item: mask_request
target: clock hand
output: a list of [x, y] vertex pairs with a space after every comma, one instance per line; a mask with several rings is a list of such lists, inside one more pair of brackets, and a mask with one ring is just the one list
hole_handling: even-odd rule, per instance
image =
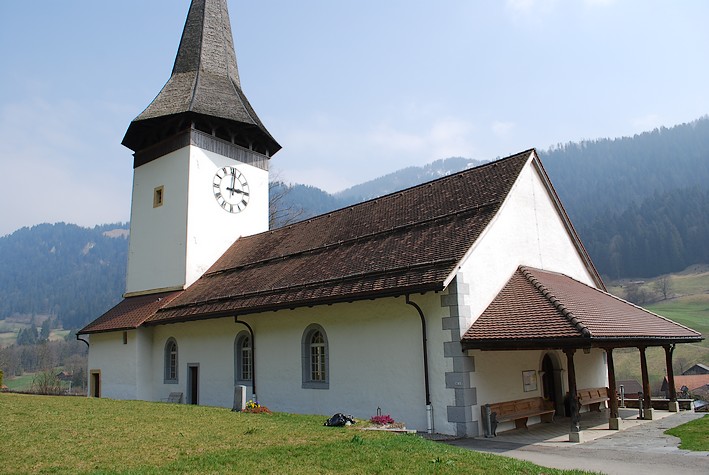
[[231, 190], [231, 196], [233, 196], [235, 189], [234, 190], [235, 182], [235, 174], [232, 173], [231, 176], [231, 189], [227, 188], [228, 191]]

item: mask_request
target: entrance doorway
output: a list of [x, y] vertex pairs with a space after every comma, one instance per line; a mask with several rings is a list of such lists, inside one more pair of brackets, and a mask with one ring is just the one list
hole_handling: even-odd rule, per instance
[[557, 358], [552, 353], [547, 353], [543, 358], [541, 367], [542, 379], [542, 396], [546, 399], [552, 401], [554, 407], [556, 411], [557, 416], [566, 416], [565, 411], [562, 391], [561, 368]]
[[101, 383], [100, 370], [92, 370], [90, 373], [90, 393], [91, 397], [100, 398], [101, 396]]
[[197, 405], [199, 402], [199, 364], [188, 364], [188, 404], [192, 404]]

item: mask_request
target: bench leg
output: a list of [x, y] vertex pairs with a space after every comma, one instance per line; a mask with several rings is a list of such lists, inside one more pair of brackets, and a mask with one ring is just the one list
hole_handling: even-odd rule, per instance
[[515, 427], [516, 429], [527, 428], [527, 424], [528, 418], [526, 417], [518, 419], [515, 420]]
[[553, 422], [554, 414], [552, 413], [548, 413], [546, 414], [542, 414], [540, 417], [541, 421], [544, 422], [549, 423]]

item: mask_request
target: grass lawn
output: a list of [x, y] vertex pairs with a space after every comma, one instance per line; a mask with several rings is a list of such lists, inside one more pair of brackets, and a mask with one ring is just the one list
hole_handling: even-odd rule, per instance
[[292, 474], [335, 473], [372, 474], [376, 473], [525, 474], [582, 473], [552, 470], [514, 459], [474, 452], [426, 440], [416, 436], [357, 430], [356, 426], [345, 428], [323, 427], [325, 416], [308, 416], [277, 413], [271, 415], [234, 413], [227, 409], [199, 406], [99, 399], [0, 394], [0, 472], [5, 473], [100, 473], [104, 474], [211, 473], [287, 473]]
[[26, 373], [21, 376], [13, 377], [9, 377], [5, 375], [3, 383], [5, 385], [11, 390], [16, 391], [29, 391], [31, 387], [34, 377], [34, 373]]
[[682, 449], [697, 451], [709, 451], [709, 415], [705, 415], [703, 418], [694, 420], [674, 428], [667, 430], [666, 433], [681, 439], [681, 443], [679, 447]]

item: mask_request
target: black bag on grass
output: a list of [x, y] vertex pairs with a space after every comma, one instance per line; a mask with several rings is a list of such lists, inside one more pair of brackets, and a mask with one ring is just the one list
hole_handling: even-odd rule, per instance
[[354, 424], [356, 423], [354, 419], [351, 415], [346, 415], [341, 413], [337, 413], [325, 421], [324, 426], [340, 427], [348, 424], [346, 423]]

